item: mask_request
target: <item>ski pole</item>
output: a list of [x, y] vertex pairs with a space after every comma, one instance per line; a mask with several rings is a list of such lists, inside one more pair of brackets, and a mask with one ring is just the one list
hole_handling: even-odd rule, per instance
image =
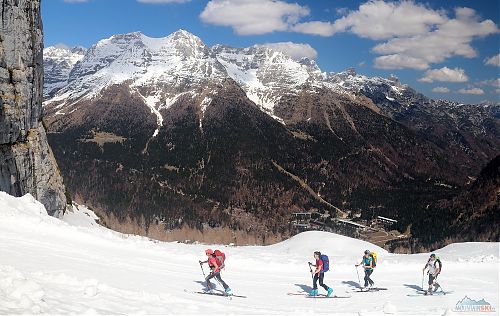
[[361, 284], [359, 276], [359, 272], [358, 271], [357, 266], [355, 266], [356, 271], [358, 280], [359, 287], [361, 288]]
[[[200, 267], [202, 271], [202, 272], [207, 284], [207, 288], [208, 286], [208, 285], [210, 281], [205, 279], [208, 277], [206, 277], [202, 264], [201, 260], [200, 262]], [[219, 285], [223, 288], [223, 286], [215, 276], [215, 279]]]
[[202, 271], [204, 278], [205, 279], [207, 288], [211, 288], [210, 287], [209, 284], [208, 286], [209, 282], [206, 277], [202, 264], [201, 260], [200, 262], [199, 260], [200, 267]]
[[311, 262], [308, 262], [311, 276], [312, 279], [314, 280], [313, 272], [311, 266], [312, 265]]
[[224, 287], [215, 275], [214, 277], [215, 279], [219, 285], [223, 288], [224, 288]]
[[446, 293], [440, 284], [439, 282], [438, 285], [441, 290], [445, 295]]
[[[311, 265], [312, 266], [311, 262], [308, 262], [310, 271], [313, 284], [314, 286], [314, 277], [312, 269]], [[314, 295], [314, 301], [316, 301], [316, 295]]]
[[202, 263], [203, 262], [199, 261], [200, 267], [202, 271], [204, 277], [206, 280], [206, 276], [203, 268]]
[[434, 283], [438, 285], [438, 289], [439, 287], [443, 293], [446, 294], [444, 290], [440, 284], [441, 283], [436, 282]]
[[424, 272], [425, 274], [424, 270], [422, 274], [422, 278], [421, 287], [423, 291], [424, 289], [424, 285], [423, 287], [424, 281]]

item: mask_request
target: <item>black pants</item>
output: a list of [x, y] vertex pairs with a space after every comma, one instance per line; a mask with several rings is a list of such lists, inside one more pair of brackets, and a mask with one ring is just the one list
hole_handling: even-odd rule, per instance
[[215, 279], [219, 281], [221, 283], [225, 290], [229, 287], [228, 286], [222, 279], [220, 275], [220, 272], [215, 272], [217, 273], [212, 272], [206, 277], [205, 281], [206, 281], [207, 288], [211, 288], [210, 286], [210, 282], [209, 280], [215, 277]]
[[373, 273], [373, 269], [366, 269], [364, 270], [365, 274], [364, 281], [365, 281], [364, 286], [367, 287], [368, 285], [372, 285], [375, 283], [370, 279], [370, 275]]
[[323, 287], [324, 289], [328, 291], [329, 287], [323, 283], [324, 275], [324, 273], [322, 272], [318, 274], [316, 274], [314, 275], [313, 282], [313, 289], [316, 290], [317, 288], [317, 282], [319, 279], [319, 285]]
[[429, 288], [434, 284], [439, 286], [438, 282], [437, 284], [437, 279], [438, 275], [435, 275], [435, 276], [429, 273], [429, 280], [428, 282]]

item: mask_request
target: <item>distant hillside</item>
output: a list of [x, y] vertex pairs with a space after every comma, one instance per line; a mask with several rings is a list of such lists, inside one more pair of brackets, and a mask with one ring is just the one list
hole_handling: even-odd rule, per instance
[[395, 242], [392, 246], [393, 250], [399, 247], [399, 250], [408, 249], [408, 244], [411, 251], [417, 251], [422, 248], [433, 249], [455, 242], [486, 241], [500, 241], [500, 231], [498, 227], [500, 221], [500, 154], [487, 164], [482, 170], [476, 180], [466, 187], [454, 198], [441, 200], [427, 207], [424, 212], [421, 222], [416, 222], [411, 226], [413, 237], [407, 245]]

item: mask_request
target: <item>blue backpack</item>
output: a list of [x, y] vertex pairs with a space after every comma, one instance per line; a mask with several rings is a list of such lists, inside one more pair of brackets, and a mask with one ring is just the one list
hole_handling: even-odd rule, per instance
[[322, 259], [323, 265], [323, 272], [328, 272], [329, 270], [329, 259], [327, 255], [323, 254], [320, 257], [321, 261]]

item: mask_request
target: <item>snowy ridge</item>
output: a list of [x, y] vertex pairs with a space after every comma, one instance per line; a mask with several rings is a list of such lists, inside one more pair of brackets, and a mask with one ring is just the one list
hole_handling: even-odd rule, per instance
[[[116, 84], [128, 86], [133, 93], [139, 93], [149, 108], [157, 117], [158, 128], [153, 135], [157, 134], [162, 125], [161, 110], [170, 107], [186, 93], [191, 93], [193, 98], [204, 94], [205, 87], [219, 84], [225, 79], [230, 78], [237, 82], [245, 92], [248, 98], [260, 107], [262, 111], [281, 122], [281, 118], [275, 115], [274, 108], [283, 96], [290, 94], [296, 94], [305, 89], [328, 88], [340, 93], [351, 95], [363, 90], [389, 86], [394, 93], [401, 93], [405, 88], [396, 79], [370, 78], [358, 75], [351, 71], [337, 74], [322, 72], [314, 60], [306, 58], [296, 60], [284, 53], [262, 45], [256, 45], [246, 48], [234, 48], [222, 45], [216, 45], [211, 48], [205, 45], [199, 38], [183, 29], [163, 38], [152, 38], [138, 32], [113, 36], [100, 41], [87, 50], [85, 56], [75, 64], [64, 86], [54, 95], [47, 99], [44, 105], [67, 107], [81, 99], [91, 99], [97, 96], [105, 89]], [[46, 84], [44, 92], [48, 96], [51, 86]], [[56, 48], [47, 48], [48, 52]]]
[[248, 98], [261, 107], [263, 111], [269, 114], [274, 114], [274, 106], [283, 95], [290, 93], [298, 93], [301, 86], [307, 83], [313, 86], [315, 85], [322, 86], [321, 82], [322, 74], [315, 62], [307, 59], [298, 62], [282, 52], [276, 51], [264, 46], [260, 46], [256, 45], [251, 47], [242, 49], [219, 45], [212, 47], [218, 59], [225, 67], [229, 76], [239, 84], [247, 94]]
[[349, 69], [339, 73], [327, 73], [325, 80], [330, 87], [335, 90], [341, 89], [348, 91], [359, 93], [360, 92], [371, 92], [383, 88], [387, 91], [386, 98], [391, 101], [395, 99], [389, 95], [401, 95], [403, 91], [407, 89], [409, 86], [401, 84], [398, 78], [394, 76], [389, 77], [388, 79], [379, 77], [369, 77], [362, 75], [356, 73], [354, 69]]
[[82, 59], [86, 53], [86, 49], [82, 47], [78, 47], [70, 48], [62, 46], [54, 46], [43, 49], [44, 71], [44, 97], [49, 98], [68, 83], [69, 76], [76, 63]]
[[73, 202], [72, 207], [67, 210], [64, 214], [62, 220], [69, 224], [73, 226], [88, 227], [95, 227], [99, 226], [98, 221], [99, 223], [99, 217], [90, 209], [83, 205], [79, 205]]
[[[116, 314], [205, 314], [209, 309], [209, 314], [332, 314], [332, 303], [336, 312], [348, 315], [378, 315], [389, 312], [410, 315], [444, 315], [466, 296], [475, 300], [483, 299], [498, 309], [498, 243], [472, 243], [454, 244], [436, 251], [445, 265], [439, 281], [452, 294], [427, 298], [406, 296], [421, 287], [422, 268], [430, 254], [400, 255], [391, 254], [366, 242], [325, 232], [307, 232], [275, 245], [264, 247], [228, 247], [217, 245], [187, 244], [156, 242], [143, 237], [120, 234], [99, 226], [87, 225], [74, 226], [47, 215], [42, 205], [29, 195], [17, 199], [0, 191], [0, 314], [75, 314], [91, 313]], [[226, 254], [226, 268], [221, 275], [236, 294], [246, 295], [246, 299], [235, 298], [230, 301], [224, 298], [192, 294], [202, 289], [203, 276], [197, 260], [204, 260], [204, 251], [206, 247], [222, 249]], [[325, 283], [334, 289], [334, 294], [352, 297], [340, 300], [313, 300], [285, 295], [286, 293], [310, 290], [311, 282], [308, 265], [314, 250], [322, 251], [331, 257], [331, 271], [325, 275]], [[380, 259], [372, 278], [378, 286], [389, 290], [372, 293], [350, 293], [358, 283], [354, 262], [358, 262], [363, 251], [367, 248], [378, 252]], [[487, 256], [492, 260], [474, 260]], [[86, 213], [83, 207], [74, 212]]]
[[220, 82], [227, 77], [225, 70], [219, 63], [208, 47], [197, 37], [188, 32], [180, 30], [164, 38], [150, 38], [139, 32], [113, 36], [107, 39], [101, 40], [90, 48], [84, 58], [73, 68], [67, 85], [63, 88], [52, 98], [46, 101], [44, 105], [54, 104], [63, 107], [77, 100], [94, 98], [111, 85], [126, 84], [132, 93], [138, 93], [144, 99], [146, 104], [157, 117], [158, 128], [154, 133], [155, 137], [164, 122], [159, 111], [173, 105], [182, 95], [189, 93], [196, 95], [202, 92], [206, 85]]

